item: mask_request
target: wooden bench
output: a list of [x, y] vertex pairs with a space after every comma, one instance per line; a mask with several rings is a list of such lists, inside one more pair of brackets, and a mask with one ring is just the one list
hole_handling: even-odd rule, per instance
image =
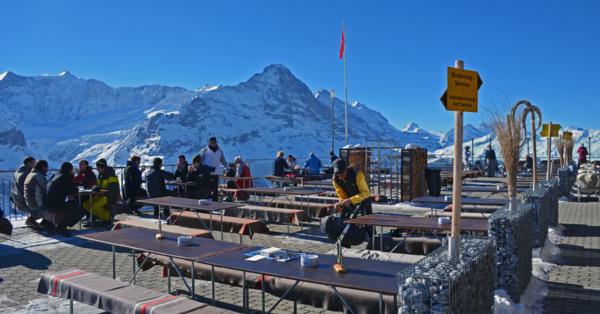
[[[158, 220], [154, 219], [150, 219], [140, 218], [134, 216], [126, 215], [121, 214], [115, 217], [117, 221], [114, 225], [113, 230], [117, 230], [122, 228], [131, 227], [148, 229], [153, 230], [158, 230]], [[213, 238], [211, 233], [207, 230], [203, 229], [191, 228], [175, 225], [169, 225], [163, 222], [162, 227], [163, 232], [170, 233], [178, 235], [186, 235], [196, 237]]]
[[274, 198], [267, 200], [265, 197], [265, 202], [272, 206], [277, 207], [299, 209], [303, 210], [308, 218], [321, 218], [326, 216], [330, 214], [333, 210], [333, 204], [330, 204], [304, 201], [304, 202], [283, 198]]
[[[260, 220], [227, 216], [222, 216], [218, 214], [213, 214], [199, 213], [188, 211], [182, 211], [178, 213], [172, 213], [169, 220], [175, 225], [191, 228], [196, 228], [201, 229], [205, 226], [209, 226], [214, 230], [220, 230], [222, 222], [223, 232], [239, 233], [240, 241], [241, 244], [243, 235], [248, 235], [251, 239], [255, 233], [268, 233], [269, 230], [265, 224]], [[221, 216], [223, 220], [221, 222]]]
[[[474, 219], [478, 219], [487, 220], [491, 214], [491, 213], [470, 212], [461, 212], [461, 218]], [[452, 217], [452, 212], [438, 212], [433, 214], [429, 213], [425, 214], [425, 217]]]
[[116, 280], [100, 276], [96, 274], [77, 269], [69, 269], [65, 270], [50, 272], [42, 274], [37, 291], [55, 297], [69, 299], [70, 303], [70, 313], [73, 313], [73, 301], [96, 307], [104, 311], [114, 313], [151, 313], [155, 314], [198, 313], [214, 314], [221, 313], [235, 313], [230, 311], [222, 309], [189, 299], [185, 297], [162, 293]]
[[253, 205], [246, 205], [242, 207], [225, 210], [225, 216], [235, 216], [245, 218], [258, 219], [266, 221], [287, 224], [289, 233], [289, 224], [301, 225], [301, 221], [306, 221], [306, 216], [303, 210], [295, 209], [281, 208]]

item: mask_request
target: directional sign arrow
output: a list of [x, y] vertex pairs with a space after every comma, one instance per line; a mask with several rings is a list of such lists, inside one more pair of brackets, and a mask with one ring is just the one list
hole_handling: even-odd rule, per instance
[[[447, 89], [446, 89], [440, 99], [445, 108], [448, 109], [447, 102]], [[478, 81], [477, 90], [479, 90], [483, 84], [483, 82], [479, 74], [480, 73], [477, 73], [477, 77]]]

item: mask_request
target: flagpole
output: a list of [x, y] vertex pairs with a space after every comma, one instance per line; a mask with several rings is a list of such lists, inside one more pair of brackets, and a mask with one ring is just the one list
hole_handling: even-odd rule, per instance
[[[344, 61], [344, 74], [345, 96], [345, 144], [347, 145], [349, 144], [348, 137], [348, 93], [347, 72], [347, 54], [345, 38], [344, 37], [344, 55], [343, 53]], [[345, 34], [346, 35], [345, 23], [343, 23], [342, 28], [343, 33], [346, 38]]]

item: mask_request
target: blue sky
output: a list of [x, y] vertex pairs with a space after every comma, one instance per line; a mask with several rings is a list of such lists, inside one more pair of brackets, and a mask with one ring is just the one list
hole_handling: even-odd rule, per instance
[[479, 71], [484, 81], [480, 94], [480, 114], [466, 113], [466, 122], [476, 123], [486, 118], [485, 108], [494, 107], [504, 108], [522, 97], [541, 107], [545, 119], [564, 124], [597, 129], [599, 88], [596, 74], [600, 72], [600, 1], [273, 1], [34, 1], [20, 0], [0, 2], [0, 71], [10, 70], [22, 74], [57, 73], [65, 68], [80, 77], [100, 79], [114, 86], [131, 86], [156, 83], [194, 88], [207, 84], [237, 84], [272, 63], [283, 63], [313, 90], [322, 88], [343, 90], [343, 64], [338, 58], [341, 22], [346, 21], [350, 100], [358, 100], [383, 113], [394, 125], [401, 127], [410, 120], [432, 130], [445, 130], [453, 125], [453, 114], [444, 110], [439, 99], [445, 88], [447, 66], [451, 66], [455, 59], [464, 59], [467, 68]]

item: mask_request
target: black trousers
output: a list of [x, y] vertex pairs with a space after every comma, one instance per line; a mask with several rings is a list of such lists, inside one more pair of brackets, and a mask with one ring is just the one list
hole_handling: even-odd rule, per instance
[[62, 229], [73, 226], [80, 221], [82, 217], [86, 214], [86, 211], [82, 208], [74, 201], [68, 201], [59, 206], [48, 207], [49, 212], [59, 213], [63, 214], [60, 220], [55, 222], [56, 228], [58, 229]]
[[219, 199], [218, 187], [219, 185], [219, 176], [217, 175], [211, 175], [211, 181], [210, 185], [212, 200], [214, 201], [218, 201]]

